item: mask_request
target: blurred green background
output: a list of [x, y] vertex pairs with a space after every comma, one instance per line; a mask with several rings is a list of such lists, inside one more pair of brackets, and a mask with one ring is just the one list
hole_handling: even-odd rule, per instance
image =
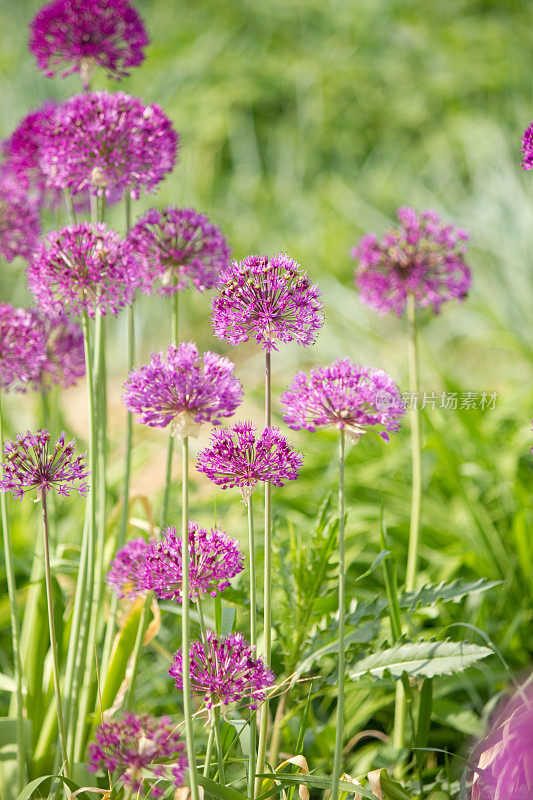
[[[324, 292], [326, 323], [315, 347], [304, 351], [289, 345], [273, 358], [277, 391], [281, 391], [295, 370], [344, 355], [388, 370], [404, 390], [407, 386], [404, 320], [380, 317], [360, 304], [352, 282], [350, 250], [364, 232], [388, 228], [398, 206], [431, 207], [471, 233], [468, 257], [474, 275], [471, 295], [463, 305], [450, 303], [437, 318], [422, 313], [422, 390], [498, 392], [495, 410], [424, 411], [424, 491], [421, 580], [485, 577], [503, 581], [499, 588], [443, 612], [441, 623], [462, 619], [486, 630], [518, 674], [530, 665], [533, 582], [530, 427], [533, 410], [533, 327], [530, 322], [533, 294], [533, 177], [520, 168], [520, 135], [533, 116], [533, 4], [515, 0], [356, 0], [239, 0], [138, 0], [152, 40], [144, 64], [119, 86], [96, 74], [95, 88], [121, 89], [162, 105], [181, 134], [180, 163], [154, 196], [139, 200], [138, 211], [154, 203], [194, 205], [222, 226], [237, 258], [249, 253], [287, 251], [308, 270]], [[367, 437], [348, 456], [349, 544], [350, 573], [355, 577], [376, 556], [381, 501], [401, 579], [404, 570], [409, 512], [409, 423], [388, 447]], [[27, 27], [40, 2], [0, 0], [1, 137], [5, 137], [24, 114], [47, 98], [65, 98], [80, 89], [77, 77], [46, 79], [27, 51]], [[286, 536], [287, 518], [304, 534], [324, 492], [335, 484], [334, 437], [328, 434], [296, 434], [291, 438], [307, 453], [302, 481], [275, 493], [279, 540]], [[476, 678], [448, 684], [442, 680], [438, 742], [459, 741], [508, 679], [494, 658]], [[249, 394], [245, 412], [260, 421], [262, 358], [252, 345], [233, 351], [212, 339], [207, 318], [209, 297], [186, 293], [182, 302], [181, 335], [233, 356]], [[165, 435], [136, 429], [134, 486], [158, 507], [164, 466]], [[114, 324], [111, 394], [112, 481], [118, 498], [124, 417], [119, 398], [124, 375], [122, 319]], [[137, 315], [139, 360], [168, 341], [169, 311], [163, 299], [141, 298]], [[349, 695], [349, 736], [368, 724], [390, 726], [375, 707], [391, 708], [392, 693], [365, 695], [355, 686]], [[22, 261], [0, 267], [1, 299], [28, 304]], [[216, 495], [219, 521], [244, 539], [244, 514], [234, 494]], [[84, 436], [84, 390], [80, 387], [63, 394], [63, 412], [71, 428]], [[24, 555], [34, 538], [27, 503], [18, 512], [19, 580], [29, 577]], [[34, 399], [9, 399], [9, 423], [13, 432], [30, 423]], [[196, 477], [193, 504], [200, 519], [212, 519], [214, 491]], [[358, 590], [368, 597], [383, 589], [378, 572]], [[58, 529], [65, 540], [75, 538], [65, 510]], [[115, 207], [108, 218], [122, 228], [123, 210]], [[145, 698], [152, 697], [153, 684], [145, 680]], [[160, 696], [168, 692], [161, 667]], [[360, 747], [355, 767], [366, 763]], [[471, 716], [459, 718], [466, 701]], [[63, 222], [50, 216], [46, 228]]]

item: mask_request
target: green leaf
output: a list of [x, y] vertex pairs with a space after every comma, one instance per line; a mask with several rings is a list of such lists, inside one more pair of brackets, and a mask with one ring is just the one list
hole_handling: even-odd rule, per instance
[[368, 674], [376, 678], [382, 678], [386, 672], [396, 679], [400, 678], [404, 672], [413, 677], [427, 678], [439, 675], [450, 674], [463, 671], [482, 659], [492, 654], [491, 649], [466, 642], [441, 641], [427, 641], [421, 640], [416, 642], [400, 644], [372, 654], [358, 662], [351, 670], [349, 674], [352, 680], [357, 680]]
[[236, 612], [235, 608], [227, 606], [223, 606], [222, 610], [221, 633], [222, 637], [226, 637], [231, 634], [235, 620]]
[[[59, 780], [72, 791], [80, 789], [79, 785], [63, 776], [59, 775], [45, 775], [47, 776], [42, 776], [32, 781], [24, 787], [24, 788], [18, 795], [17, 800], [29, 800], [37, 789], [46, 781], [53, 779]], [[83, 799], [81, 800], [88, 800], [87, 794], [80, 794], [76, 796]]]
[[464, 597], [486, 591], [495, 587], [501, 585], [502, 581], [488, 581], [485, 579], [467, 582], [458, 579], [450, 583], [442, 583], [436, 586], [426, 585], [414, 592], [407, 592], [400, 595], [399, 601], [401, 607], [406, 609], [411, 612], [415, 611], [419, 607], [425, 607], [434, 605], [438, 602], [446, 602], [448, 601], [457, 602]]
[[202, 775], [198, 774], [197, 778], [198, 784], [204, 788], [210, 795], [218, 800], [247, 800], [246, 795], [228, 786], [221, 785]]
[[[258, 777], [271, 780], [274, 778], [276, 782], [292, 785], [304, 785], [320, 789], [331, 789], [332, 780], [330, 777], [311, 774], [301, 774], [293, 775], [282, 773], [264, 773], [257, 776]], [[379, 800], [370, 790], [363, 787], [355, 787], [353, 783], [342, 780], [339, 780], [338, 785], [340, 791], [346, 791], [352, 794], [356, 791], [368, 800]], [[256, 800], [260, 800], [264, 795], [260, 795]]]
[[[313, 642], [309, 649], [311, 653], [299, 663], [295, 671], [299, 675], [308, 671], [312, 665], [320, 661], [324, 658], [334, 653], [338, 652], [338, 640], [334, 640], [319, 648], [314, 650]], [[344, 642], [345, 650], [354, 643], [367, 644], [373, 639], [377, 631], [376, 623], [373, 621], [367, 621], [359, 626], [356, 630], [349, 633], [345, 636]]]

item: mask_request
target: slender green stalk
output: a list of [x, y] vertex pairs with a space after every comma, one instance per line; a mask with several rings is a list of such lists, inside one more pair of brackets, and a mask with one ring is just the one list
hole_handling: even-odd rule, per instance
[[[165, 484], [161, 514], [160, 521], [160, 529], [162, 530], [167, 521], [168, 509], [170, 493], [172, 481], [172, 460], [174, 444], [174, 438], [170, 431], [168, 446], [166, 468]], [[179, 324], [179, 292], [175, 292], [172, 298], [171, 327], [171, 343], [177, 346], [178, 342]]]
[[70, 767], [67, 750], [67, 744], [61, 696], [57, 645], [53, 604], [50, 562], [48, 521], [47, 516], [47, 502], [46, 491], [41, 492], [44, 543], [44, 557], [45, 575], [50, 642], [53, 664], [53, 675], [59, 733], [65, 776], [70, 779]]
[[76, 216], [72, 199], [69, 190], [65, 188], [63, 191], [68, 224], [72, 225], [76, 224]]
[[[253, 495], [250, 495], [247, 506], [248, 510], [249, 553], [250, 575], [250, 641], [252, 649], [255, 654], [257, 643], [256, 595], [255, 545], [253, 513]], [[255, 711], [250, 711], [250, 720], [249, 718], [250, 734], [249, 766], [248, 773], [248, 795], [250, 800], [254, 800], [255, 792], [255, 785], [257, 733], [257, 723]]]
[[125, 708], [129, 710], [133, 709], [133, 704], [135, 693], [135, 688], [142, 651], [144, 644], [144, 639], [148, 625], [149, 613], [152, 596], [152, 592], [147, 592], [145, 596], [142, 610], [137, 631], [133, 654], [132, 671], [130, 684], [127, 691], [125, 699]]
[[[22, 789], [27, 779], [26, 761], [24, 743], [23, 708], [22, 681], [22, 667], [20, 651], [20, 633], [19, 616], [14, 565], [11, 539], [7, 509], [7, 500], [5, 492], [0, 492], [0, 507], [2, 526], [6, 574], [9, 601], [14, 669], [14, 677], [16, 689], [16, 709], [18, 746], [17, 751], [18, 775], [18, 789]], [[0, 453], [3, 454], [4, 443], [3, 426], [3, 417], [1, 403], [1, 390], [0, 392]]]
[[338, 645], [339, 649], [338, 664], [339, 675], [338, 680], [337, 712], [333, 775], [332, 781], [331, 800], [337, 800], [339, 792], [338, 785], [341, 774], [341, 765], [344, 729], [345, 662], [345, 608], [346, 604], [345, 595], [345, 502], [344, 475], [345, 453], [345, 432], [342, 428], [339, 439], [339, 479], [338, 502], [339, 524], [339, 558], [338, 603], [339, 614], [338, 625]]
[[203, 777], [209, 777], [209, 773], [211, 761], [213, 745], [214, 741], [214, 727], [212, 724], [210, 727], [207, 744], [206, 755], [203, 773]]
[[420, 525], [421, 489], [421, 452], [420, 421], [418, 405], [419, 381], [417, 331], [414, 295], [410, 293], [407, 299], [407, 312], [409, 328], [408, 350], [409, 372], [409, 384], [412, 397], [411, 420], [412, 474], [411, 512], [406, 584], [407, 592], [415, 588], [417, 568]]
[[218, 776], [218, 782], [225, 787], [225, 777], [224, 756], [222, 744], [220, 721], [220, 710], [218, 706], [214, 706], [213, 711], [213, 725], [217, 754]]
[[190, 608], [189, 591], [189, 549], [188, 514], [188, 437], [183, 437], [182, 442], [182, 662], [183, 696], [187, 751], [189, 765], [190, 785], [192, 800], [199, 800], [199, 795], [197, 779], [192, 710], [192, 705], [190, 681], [190, 623], [189, 612]]

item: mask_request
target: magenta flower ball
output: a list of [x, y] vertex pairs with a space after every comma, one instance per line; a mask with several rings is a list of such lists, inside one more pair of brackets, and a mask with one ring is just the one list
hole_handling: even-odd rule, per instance
[[13, 390], [24, 391], [31, 385], [40, 380], [41, 373], [46, 364], [46, 352], [41, 327], [33, 314], [25, 309], [21, 308], [15, 308], [7, 303], [0, 303], [0, 390]]
[[0, 180], [0, 256], [10, 263], [16, 256], [29, 258], [38, 241], [41, 231], [41, 226], [38, 212], [35, 204], [29, 201], [15, 185], [13, 176], [4, 176]]
[[126, 0], [53, 0], [39, 10], [31, 23], [29, 47], [36, 59], [39, 68], [49, 77], [54, 75], [57, 67], [63, 70], [62, 77], [78, 71], [85, 88], [89, 85], [94, 69], [97, 65], [105, 69], [110, 77], [119, 79], [129, 74], [129, 69], [140, 64], [144, 59], [144, 48], [150, 43], [142, 20], [135, 7]]
[[140, 570], [150, 546], [144, 538], [138, 538], [130, 541], [116, 552], [106, 577], [107, 584], [114, 590], [118, 597], [128, 597], [132, 599], [139, 596], [143, 591], [140, 582]]
[[254, 425], [249, 421], [235, 423], [232, 427], [213, 431], [210, 445], [198, 455], [197, 470], [203, 473], [214, 483], [224, 489], [236, 486], [240, 488], [244, 502], [247, 503], [258, 482], [267, 482], [280, 487], [288, 480], [297, 480], [304, 456], [294, 450], [287, 440], [276, 427], [266, 427], [259, 436]]
[[88, 770], [93, 773], [101, 769], [111, 773], [117, 772], [119, 781], [136, 797], [141, 796], [153, 798], [161, 797], [164, 793], [158, 782], [162, 780], [171, 783], [176, 787], [181, 787], [187, 767], [185, 747], [175, 726], [167, 716], [157, 720], [146, 714], [134, 714], [126, 711], [122, 718], [113, 718], [103, 722], [95, 731], [95, 741], [90, 744]]
[[533, 168], [533, 121], [525, 130], [522, 137], [522, 152], [523, 156], [522, 163], [523, 169], [527, 171]]
[[[215, 528], [208, 530], [199, 526], [197, 522], [189, 521], [188, 529], [189, 537], [189, 597], [193, 602], [202, 595], [215, 596], [230, 586], [231, 580], [243, 570], [243, 557], [239, 549], [238, 542], [232, 539], [224, 532]], [[164, 531], [161, 539], [151, 541], [143, 556], [138, 569], [140, 586], [146, 590], [152, 590], [159, 599], [168, 599], [182, 603], [182, 541], [174, 527], [167, 527]]]
[[404, 313], [409, 295], [413, 295], [416, 307], [431, 307], [435, 313], [439, 313], [442, 303], [454, 298], [461, 301], [465, 299], [471, 284], [471, 272], [464, 260], [468, 236], [463, 230], [442, 223], [435, 211], [427, 210], [418, 214], [411, 208], [399, 208], [398, 213], [399, 226], [388, 231], [380, 242], [373, 233], [365, 235], [351, 253], [358, 263], [355, 272], [355, 282], [360, 291], [361, 300], [371, 308], [383, 314], [393, 311], [399, 316]]
[[230, 248], [218, 227], [210, 222], [206, 216], [189, 208], [181, 209], [171, 206], [159, 211], [151, 208], [132, 228], [127, 238], [129, 244], [138, 255], [142, 266], [142, 289], [151, 294], [156, 284], [160, 294], [171, 295], [190, 286], [201, 292], [214, 286], [220, 275], [229, 265]]
[[240, 262], [235, 260], [220, 276], [219, 288], [212, 302], [212, 326], [215, 337], [235, 345], [254, 339], [266, 351], [277, 350], [276, 342], [296, 342], [302, 346], [312, 345], [323, 322], [322, 309], [318, 287], [310, 282], [308, 275], [303, 271], [298, 263], [284, 253], [271, 258], [265, 256], [251, 255]]
[[[275, 684], [275, 676], [259, 657], [255, 656], [249, 645], [240, 633], [233, 633], [224, 639], [208, 629], [206, 646], [201, 642], [193, 642], [189, 650], [190, 664], [191, 690], [203, 695], [204, 702], [208, 709], [215, 705], [226, 706], [233, 703], [255, 709], [264, 699], [266, 690]], [[183, 689], [182, 671], [183, 667], [182, 653], [180, 649], [174, 654], [169, 673], [174, 680], [176, 688]]]
[[52, 316], [65, 313], [81, 316], [86, 312], [92, 319], [97, 312], [103, 315], [116, 314], [126, 305], [132, 302], [138, 282], [136, 267], [131, 253], [126, 253], [123, 240], [119, 235], [102, 224], [94, 226], [81, 223], [49, 234], [39, 244], [35, 250], [27, 270], [28, 283], [37, 303], [44, 313]]
[[124, 385], [123, 402], [130, 411], [139, 415], [139, 421], [153, 427], [165, 427], [172, 423], [174, 436], [197, 436], [202, 423], [218, 425], [223, 418], [232, 416], [242, 401], [243, 391], [240, 382], [233, 376], [234, 364], [226, 358], [208, 351], [200, 355], [195, 344], [191, 342], [169, 347], [167, 352], [154, 353], [149, 364], [133, 370]]
[[333, 427], [343, 430], [356, 441], [367, 431], [377, 431], [385, 441], [389, 441], [389, 433], [398, 431], [405, 410], [401, 395], [395, 383], [386, 372], [353, 363], [348, 359], [339, 359], [327, 367], [312, 370], [308, 376], [303, 371], [296, 374], [288, 388], [280, 397], [284, 410], [284, 420], [292, 430], [305, 429], [312, 432], [321, 427]]
[[62, 433], [54, 445], [50, 444], [51, 434], [45, 429], [41, 429], [34, 433], [19, 434], [16, 440], [4, 443], [4, 461], [1, 466], [4, 476], [0, 483], [0, 490], [4, 492], [10, 491], [16, 499], [21, 500], [26, 492], [35, 491], [40, 495], [55, 489], [60, 496], [68, 497], [73, 489], [85, 496], [89, 489], [86, 479], [89, 475], [85, 462], [86, 453], [75, 457], [75, 441], [66, 442], [66, 432]]
[[178, 137], [169, 119], [157, 104], [145, 105], [140, 99], [121, 93], [95, 92], [74, 96], [56, 109], [51, 125], [44, 128], [41, 148], [40, 165], [47, 177], [48, 185], [59, 190], [68, 189], [73, 196], [85, 191], [95, 195], [104, 195], [109, 202], [117, 202], [126, 190], [135, 199], [144, 191], [152, 191], [173, 168], [177, 157]]
[[33, 381], [32, 388], [38, 391], [45, 392], [49, 390], [53, 384], [66, 388], [73, 385], [85, 375], [85, 363], [83, 334], [80, 326], [69, 320], [67, 316], [62, 314], [53, 317], [49, 317], [38, 310], [32, 309], [31, 313], [35, 319], [43, 339], [45, 351], [45, 358], [38, 377]]

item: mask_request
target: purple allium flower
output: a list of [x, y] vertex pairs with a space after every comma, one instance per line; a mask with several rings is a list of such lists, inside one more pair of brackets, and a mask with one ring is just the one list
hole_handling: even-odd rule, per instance
[[303, 429], [314, 431], [318, 427], [331, 426], [344, 430], [357, 441], [368, 430], [376, 429], [385, 441], [389, 440], [388, 432], [396, 432], [400, 426], [400, 418], [405, 412], [403, 401], [396, 384], [386, 372], [353, 363], [348, 359], [339, 359], [327, 367], [312, 370], [308, 377], [303, 371], [296, 374], [288, 388], [281, 396], [281, 401], [285, 408], [284, 418], [289, 427], [294, 430]]
[[47, 391], [53, 383], [66, 388], [73, 385], [85, 375], [85, 364], [83, 334], [80, 326], [72, 322], [63, 314], [51, 318], [36, 309], [31, 311], [40, 329], [44, 344], [46, 357], [41, 367], [40, 374], [34, 382], [34, 388], [41, 391]]
[[103, 67], [111, 78], [119, 79], [129, 74], [129, 68], [140, 64], [144, 59], [144, 49], [149, 41], [142, 19], [133, 6], [126, 0], [52, 0], [37, 13], [32, 22], [29, 46], [35, 57], [39, 68], [49, 76], [54, 76], [57, 64], [66, 67], [62, 77], [74, 72], [79, 72], [84, 86], [88, 87], [95, 65]]
[[43, 312], [51, 316], [67, 312], [80, 316], [86, 310], [90, 317], [94, 317], [97, 310], [102, 314], [117, 314], [120, 309], [132, 301], [137, 284], [133, 254], [126, 254], [124, 242], [119, 235], [102, 224], [94, 226], [82, 223], [49, 234], [40, 242], [34, 253], [28, 268], [28, 285]]
[[124, 386], [123, 401], [130, 411], [139, 415], [140, 422], [155, 427], [165, 427], [172, 423], [174, 434], [178, 436], [197, 436], [201, 424], [208, 422], [214, 425], [220, 424], [221, 418], [231, 416], [242, 402], [243, 392], [240, 382], [233, 376], [234, 364], [226, 358], [209, 351], [200, 356], [196, 345], [191, 342], [169, 347], [167, 353], [153, 353], [149, 364], [131, 371]]
[[525, 171], [533, 169], [533, 121], [526, 129], [522, 137], [522, 150], [523, 156], [522, 165]]
[[237, 486], [240, 488], [244, 502], [247, 503], [258, 481], [267, 482], [280, 487], [288, 480], [297, 480], [304, 456], [295, 451], [277, 427], [266, 427], [258, 437], [255, 425], [248, 421], [235, 423], [231, 428], [216, 430], [212, 433], [210, 445], [198, 455], [197, 470], [204, 473], [211, 481], [225, 489]]
[[254, 338], [266, 351], [277, 350], [276, 341], [286, 342], [295, 341], [304, 346], [314, 343], [318, 331], [323, 323], [322, 308], [318, 287], [310, 283], [308, 275], [302, 270], [298, 263], [284, 253], [271, 258], [255, 255], [249, 256], [242, 261], [234, 261], [220, 276], [219, 288], [212, 302], [212, 324], [215, 337], [236, 345]]
[[119, 597], [126, 597], [135, 598], [141, 594], [143, 590], [140, 584], [140, 569], [150, 547], [149, 543], [143, 538], [138, 538], [130, 541], [116, 552], [105, 580], [113, 589]]
[[398, 210], [399, 227], [389, 230], [380, 243], [374, 233], [365, 235], [353, 250], [351, 255], [359, 262], [355, 272], [355, 282], [361, 292], [361, 300], [371, 308], [383, 314], [393, 310], [401, 317], [405, 309], [408, 295], [413, 294], [417, 307], [432, 307], [435, 313], [439, 313], [442, 303], [453, 298], [465, 300], [471, 284], [471, 273], [464, 261], [466, 232], [451, 225], [444, 225], [435, 211], [427, 210], [417, 214], [415, 210], [406, 207]]
[[[208, 594], [214, 597], [230, 585], [230, 580], [243, 570], [243, 559], [237, 542], [229, 537], [226, 533], [215, 528], [208, 530], [201, 527], [195, 522], [189, 521], [188, 527], [189, 537], [189, 598], [194, 601], [203, 594]], [[158, 598], [182, 602], [182, 541], [174, 527], [167, 527], [164, 531], [161, 539], [151, 541], [138, 568], [138, 579], [140, 587], [146, 590], [152, 590]]]
[[144, 797], [161, 797], [164, 793], [156, 783], [161, 780], [170, 781], [178, 788], [182, 783], [187, 765], [184, 744], [169, 717], [154, 720], [150, 715], [125, 712], [123, 718], [104, 721], [95, 731], [95, 742], [90, 744], [88, 770], [93, 773], [102, 768], [112, 773], [118, 771], [120, 781], [136, 795], [143, 789]]
[[68, 497], [73, 489], [85, 496], [89, 490], [85, 479], [89, 476], [85, 463], [85, 454], [75, 457], [75, 440], [66, 443], [66, 432], [62, 433], [52, 448], [50, 444], [50, 433], [45, 429], [41, 429], [34, 433], [19, 434], [16, 440], [4, 443], [4, 461], [2, 465], [4, 477], [0, 482], [0, 490], [4, 492], [11, 491], [15, 499], [22, 500], [24, 493], [35, 490], [40, 494], [55, 489], [60, 496]]
[[[275, 676], [266, 666], [261, 659], [256, 657], [249, 645], [240, 633], [232, 633], [226, 638], [219, 636], [208, 629], [206, 646], [201, 642], [192, 642], [190, 649], [191, 690], [204, 695], [204, 701], [208, 709], [219, 704], [226, 706], [231, 703], [248, 706], [253, 709], [264, 700], [265, 690], [274, 685]], [[182, 689], [182, 653], [180, 649], [174, 654], [169, 673], [174, 680], [176, 688]]]
[[183, 290], [190, 284], [200, 292], [213, 287], [216, 283], [221, 272], [228, 267], [230, 249], [219, 228], [210, 222], [206, 216], [189, 208], [181, 209], [170, 206], [161, 211], [151, 209], [132, 227], [127, 238], [130, 245], [140, 257], [142, 267], [143, 289], [148, 293], [152, 292], [155, 283], [160, 282], [158, 293], [165, 295], [170, 295]]
[[126, 189], [134, 199], [138, 197], [142, 190], [150, 191], [173, 169], [177, 155], [178, 137], [170, 121], [159, 106], [154, 104], [146, 106], [140, 99], [121, 93], [94, 92], [75, 96], [57, 108], [52, 124], [44, 129], [40, 162], [50, 185], [59, 190], [68, 188], [73, 196], [86, 189], [92, 194], [105, 195], [109, 202], [117, 202]]
[[40, 219], [35, 205], [27, 200], [20, 191], [16, 189], [11, 175], [7, 180], [4, 176], [0, 182], [0, 256], [7, 261], [11, 261], [17, 256], [28, 258], [36, 245], [41, 232]]
[[38, 381], [46, 361], [46, 355], [42, 333], [40, 326], [32, 313], [22, 308], [15, 308], [7, 303], [0, 303], [0, 389], [24, 391], [33, 381]]

